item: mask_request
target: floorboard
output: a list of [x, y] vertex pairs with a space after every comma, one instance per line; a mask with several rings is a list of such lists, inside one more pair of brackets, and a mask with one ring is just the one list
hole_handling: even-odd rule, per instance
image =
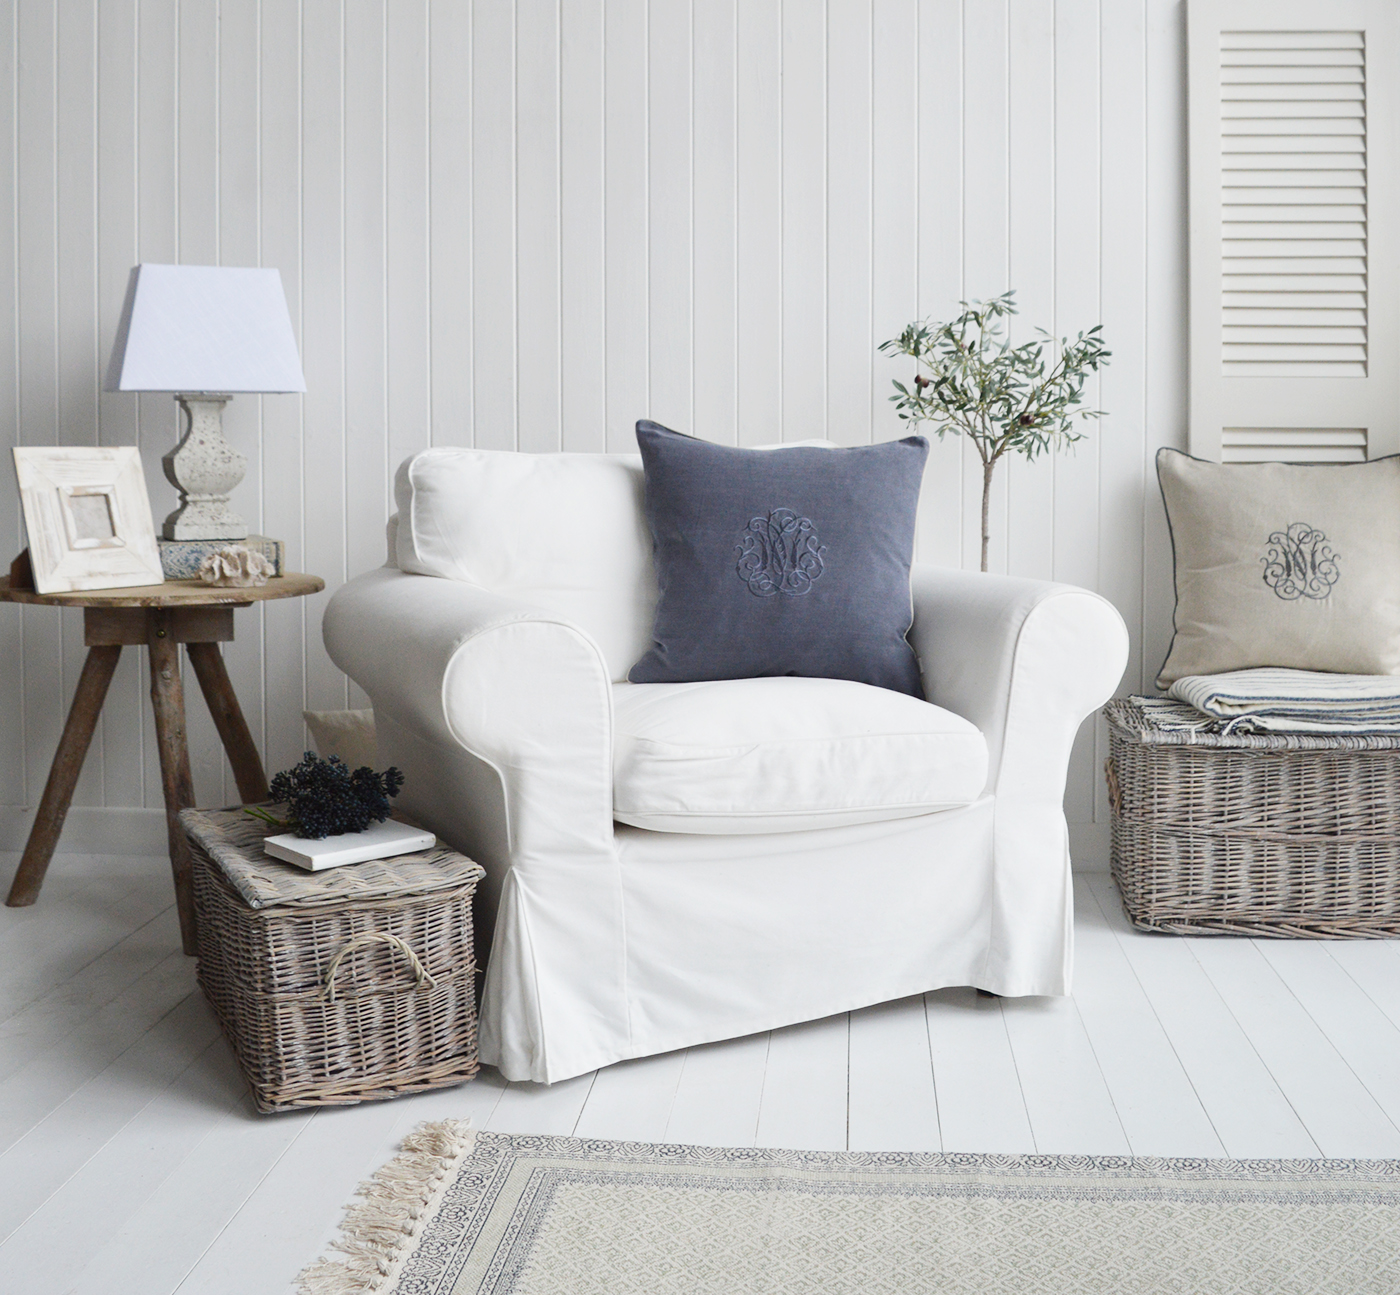
[[1325, 1157], [1400, 1156], [1400, 1134], [1345, 1060], [1250, 940], [1195, 938], [1182, 941], [1203, 967]]
[[1089, 886], [1080, 881], [1076, 886], [1076, 961], [1074, 999], [1132, 1153], [1145, 1156], [1225, 1156], [1225, 1150], [1187, 1073]]
[[[197, 995], [189, 995], [151, 1030], [95, 1077], [60, 1104], [0, 1156], [0, 1237], [7, 1241], [26, 1219], [152, 1102], [160, 1099], [167, 1088], [215, 1042], [218, 1031], [207, 1005]], [[0, 1267], [5, 1252], [0, 1246]]]
[[178, 918], [173, 903], [69, 979], [58, 984], [0, 1024], [0, 1080], [24, 1066], [36, 1056], [66, 1038], [170, 956], [172, 944], [178, 939]]
[[622, 1062], [598, 1072], [575, 1126], [577, 1137], [656, 1142], [664, 1140], [674, 1098], [684, 1063], [684, 1050]]
[[850, 1063], [848, 1107], [848, 1149], [862, 1151], [938, 1151], [943, 1149], [926, 1014], [922, 996], [860, 1010], [850, 1014]]
[[1107, 875], [1089, 879], [1111, 929], [1184, 1067], [1227, 1155], [1235, 1158], [1316, 1157], [1321, 1151], [1207, 974], [1182, 939], [1133, 930], [1123, 915], [1115, 886]]
[[42, 1050], [0, 1082], [0, 1152], [4, 1151], [71, 1096], [130, 1049], [137, 1049], [168, 1013], [187, 1000], [198, 1013], [193, 964], [179, 951], [176, 931], [177, 948], [121, 994], [48, 1049]]
[[594, 1080], [596, 1071], [551, 1085], [545, 1085], [526, 1082], [511, 1082], [501, 1095], [485, 1128], [502, 1133], [536, 1133], [557, 1136], [573, 1136]]
[[756, 1136], [757, 1145], [807, 1150], [845, 1150], [847, 1146], [847, 1106], [849, 1038], [849, 1016], [844, 1014], [772, 1031]]
[[943, 1151], [1028, 1154], [1036, 1151], [1022, 1089], [1003, 1014], [1003, 1000], [978, 997], [972, 989], [946, 989], [924, 995]]
[[494, 1131], [799, 1148], [1218, 1156], [1400, 1156], [1400, 943], [1183, 939], [1134, 931], [1107, 875], [1077, 877], [1075, 994], [1069, 999], [994, 1000], [955, 988], [770, 1032], [622, 1064], [551, 1086], [507, 1082], [488, 1068], [470, 1085], [385, 1103], [258, 1117], [181, 953], [164, 861], [61, 858], [36, 909], [0, 911], [0, 1288], [7, 1295], [290, 1295], [295, 1273], [325, 1250], [355, 1189], [420, 1121], [461, 1117]]
[[687, 1051], [664, 1136], [667, 1142], [714, 1146], [744, 1147], [756, 1145], [758, 1125], [770, 1039], [767, 1033], [693, 1047]]

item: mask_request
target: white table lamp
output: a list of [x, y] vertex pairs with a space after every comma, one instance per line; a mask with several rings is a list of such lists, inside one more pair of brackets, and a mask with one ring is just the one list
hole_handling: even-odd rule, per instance
[[306, 388], [280, 276], [276, 269], [144, 264], [133, 267], [104, 389], [108, 391], [171, 392], [189, 418], [183, 439], [162, 461], [168, 481], [180, 491], [181, 504], [163, 523], [165, 539], [244, 539], [249, 528], [229, 505], [228, 496], [245, 475], [246, 459], [225, 442], [221, 427], [222, 409], [234, 393], [304, 392]]

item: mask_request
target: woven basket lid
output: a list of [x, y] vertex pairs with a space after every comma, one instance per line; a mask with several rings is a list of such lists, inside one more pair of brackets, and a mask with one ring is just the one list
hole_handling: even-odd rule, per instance
[[484, 874], [481, 866], [438, 841], [431, 850], [312, 872], [265, 855], [262, 841], [280, 830], [237, 808], [222, 810], [183, 810], [178, 817], [186, 833], [204, 852], [253, 910], [282, 906], [316, 906], [358, 900], [367, 901], [456, 890], [479, 880]]

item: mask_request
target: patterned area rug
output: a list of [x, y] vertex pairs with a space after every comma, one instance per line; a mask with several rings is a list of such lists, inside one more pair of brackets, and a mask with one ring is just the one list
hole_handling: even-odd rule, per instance
[[669, 1295], [945, 1293], [1028, 1295], [1356, 1295], [1400, 1292], [1400, 1161], [1250, 1161], [807, 1152], [707, 1148], [475, 1133], [462, 1121], [421, 1126], [346, 1213], [339, 1261], [314, 1264], [300, 1278], [306, 1295]]

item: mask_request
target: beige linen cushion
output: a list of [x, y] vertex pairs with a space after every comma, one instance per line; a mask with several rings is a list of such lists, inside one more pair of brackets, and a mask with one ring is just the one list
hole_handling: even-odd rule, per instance
[[1217, 464], [1164, 448], [1157, 456], [1158, 474], [1173, 542], [1176, 586], [1175, 633], [1157, 682], [1163, 688], [1180, 678], [1258, 667], [1276, 667], [1358, 674], [1400, 674], [1400, 455], [1365, 463], [1329, 465]]
[[352, 771], [364, 766], [377, 768], [377, 738], [373, 709], [326, 711], [303, 710], [303, 716], [319, 754], [324, 758], [339, 757]]

